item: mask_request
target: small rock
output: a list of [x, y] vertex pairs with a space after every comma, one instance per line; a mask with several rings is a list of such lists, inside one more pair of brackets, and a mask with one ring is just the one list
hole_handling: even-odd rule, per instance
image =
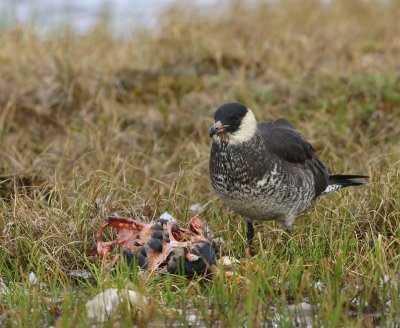
[[235, 258], [227, 256], [224, 256], [219, 259], [218, 258], [217, 264], [218, 266], [222, 266], [226, 269], [224, 270], [231, 270], [233, 266], [233, 265], [237, 265], [240, 264], [240, 261]]
[[36, 285], [38, 281], [38, 279], [35, 273], [34, 272], [30, 272], [28, 279], [28, 283], [31, 285]]
[[132, 307], [136, 307], [137, 308], [142, 307], [148, 303], [146, 298], [138, 292], [130, 290], [119, 290], [115, 288], [110, 288], [99, 294], [92, 299], [87, 302], [86, 305], [87, 315], [89, 319], [94, 320], [98, 322], [102, 322], [106, 321], [108, 317], [112, 314], [113, 310], [125, 301], [128, 301]]

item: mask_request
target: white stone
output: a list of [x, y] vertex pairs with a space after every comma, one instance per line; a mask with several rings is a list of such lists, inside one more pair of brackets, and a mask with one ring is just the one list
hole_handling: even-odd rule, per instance
[[34, 272], [30, 272], [28, 279], [28, 283], [31, 285], [36, 285], [38, 281], [38, 279], [35, 273]]
[[231, 269], [234, 264], [237, 265], [241, 262], [235, 258], [227, 256], [224, 256], [219, 259], [218, 258], [217, 264], [218, 266], [222, 266], [226, 269]]
[[102, 322], [106, 321], [108, 317], [112, 314], [113, 310], [125, 301], [128, 301], [132, 307], [141, 307], [147, 305], [147, 300], [144, 296], [139, 293], [135, 291], [129, 290], [121, 290], [114, 288], [110, 288], [99, 294], [90, 300], [86, 303], [87, 317], [98, 322]]

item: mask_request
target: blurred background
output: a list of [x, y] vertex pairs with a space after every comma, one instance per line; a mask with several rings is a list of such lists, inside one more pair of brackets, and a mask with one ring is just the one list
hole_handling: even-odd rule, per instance
[[[50, 31], [63, 26], [68, 25], [78, 32], [83, 33], [95, 25], [101, 20], [109, 20], [111, 27], [115, 33], [125, 33], [135, 26], [154, 26], [158, 14], [173, 4], [178, 2], [173, 0], [113, 0], [45, 0], [2, 0], [0, 3], [0, 10], [1, 24], [8, 27], [18, 24], [24, 24], [33, 25], [37, 28], [43, 31]], [[207, 6], [218, 3], [216, 0], [185, 0], [180, 2], [196, 6], [200, 9]], [[221, 5], [224, 1], [217, 1]]]

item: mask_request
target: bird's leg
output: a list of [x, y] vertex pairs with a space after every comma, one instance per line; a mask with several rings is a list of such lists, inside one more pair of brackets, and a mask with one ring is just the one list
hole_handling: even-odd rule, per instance
[[246, 243], [248, 247], [250, 247], [254, 238], [254, 228], [252, 222], [248, 221], [247, 222], [247, 232], [246, 236], [247, 238]]
[[292, 225], [295, 218], [296, 217], [290, 217], [285, 219], [283, 224], [285, 229], [284, 228], [285, 233], [283, 236], [283, 240], [285, 245], [287, 245], [291, 238], [292, 234]]
[[251, 221], [247, 221], [247, 229], [246, 238], [247, 236], [246, 243], [247, 247], [249, 254], [249, 255], [253, 256], [255, 253], [252, 244], [254, 237], [254, 227]]

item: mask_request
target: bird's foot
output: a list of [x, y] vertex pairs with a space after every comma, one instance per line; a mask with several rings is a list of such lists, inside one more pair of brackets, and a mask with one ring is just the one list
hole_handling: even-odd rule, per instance
[[245, 252], [245, 257], [248, 258], [254, 257], [256, 254], [254, 246], [250, 245], [247, 245]]

